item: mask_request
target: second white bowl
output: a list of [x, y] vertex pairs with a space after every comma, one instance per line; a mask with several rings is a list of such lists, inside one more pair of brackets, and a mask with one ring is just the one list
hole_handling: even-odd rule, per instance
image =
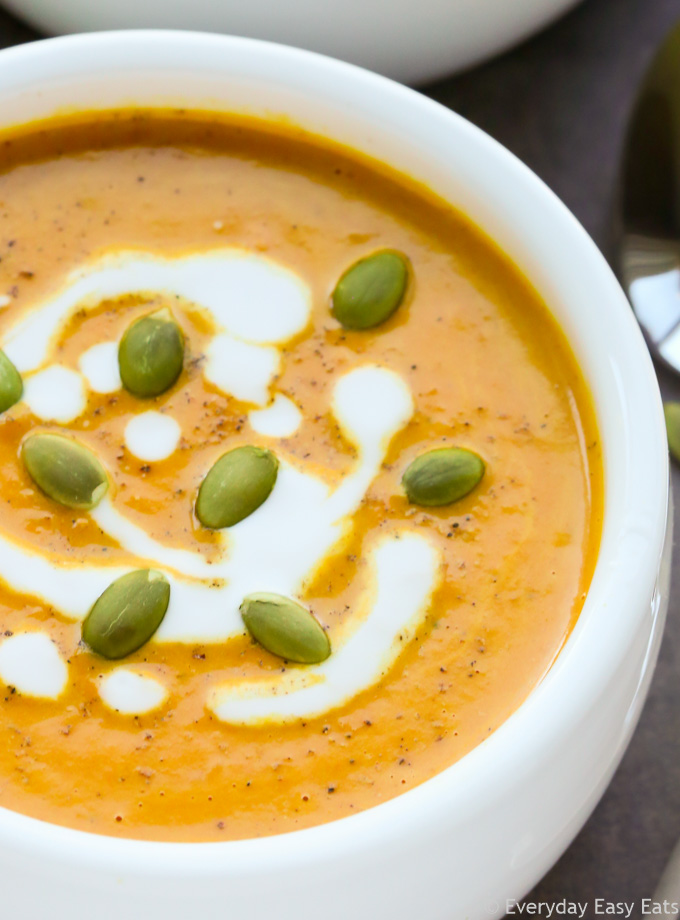
[[143, 0], [3, 0], [5, 6], [38, 28], [54, 35], [106, 29], [150, 28], [198, 29], [276, 41], [327, 54], [371, 69], [407, 83], [416, 84], [434, 80], [467, 67], [508, 48], [543, 27], [581, 0], [417, 0], [292, 0]]

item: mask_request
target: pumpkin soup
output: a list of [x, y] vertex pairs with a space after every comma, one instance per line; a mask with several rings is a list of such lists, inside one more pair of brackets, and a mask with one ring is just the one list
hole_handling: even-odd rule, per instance
[[596, 560], [602, 517], [601, 453], [590, 398], [569, 346], [531, 285], [482, 232], [427, 189], [367, 158], [286, 125], [197, 112], [129, 110], [64, 117], [6, 133], [0, 140], [0, 681], [0, 805], [48, 821], [101, 834], [167, 841], [228, 840], [285, 832], [352, 814], [404, 792], [454, 763], [506, 720], [548, 671], [579, 615]]

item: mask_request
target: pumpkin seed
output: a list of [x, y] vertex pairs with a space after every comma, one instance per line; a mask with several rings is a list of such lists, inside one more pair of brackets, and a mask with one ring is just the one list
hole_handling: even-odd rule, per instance
[[680, 402], [668, 402], [664, 404], [664, 412], [670, 453], [676, 461], [680, 463]]
[[106, 589], [94, 604], [83, 623], [82, 638], [93, 651], [107, 659], [117, 659], [127, 656], [145, 644], [153, 635], [160, 625], [168, 608], [170, 596], [170, 586], [163, 573], [150, 569], [132, 571], [117, 579]]
[[106, 493], [109, 483], [107, 475], [101, 463], [93, 452], [76, 441], [65, 436], [47, 433], [38, 433], [29, 436], [22, 445], [21, 455], [27, 471], [35, 483], [48, 497], [69, 508], [89, 510], [95, 507]]
[[276, 481], [278, 470], [278, 461], [272, 451], [248, 445], [231, 450], [218, 459], [201, 484], [196, 504], [196, 516], [205, 527], [217, 529], [233, 526], [254, 512], [269, 496]]
[[277, 594], [261, 592], [250, 595], [243, 600], [240, 609], [243, 620], [251, 636], [268, 651], [288, 661], [310, 664], [323, 661], [330, 655], [331, 649], [328, 636], [319, 623], [307, 609], [295, 601]]
[[474, 452], [461, 448], [443, 448], [430, 451], [416, 458], [408, 467], [403, 475], [402, 482], [409, 500], [415, 504], [426, 506], [439, 506], [453, 503], [471, 492], [480, 483], [485, 471], [484, 461]]
[[374, 327], [384, 322], [392, 315], [402, 302], [406, 288], [408, 277], [408, 263], [405, 256], [397, 252], [385, 250], [358, 261], [342, 275], [332, 295], [332, 313], [345, 328], [363, 330]]
[[4, 412], [19, 401], [23, 394], [23, 384], [21, 376], [13, 364], [3, 351], [0, 350], [0, 413]]
[[182, 371], [184, 355], [184, 338], [181, 330], [169, 309], [166, 308], [142, 317], [134, 322], [126, 331], [120, 343], [118, 356], [121, 380], [126, 389], [134, 395], [143, 398], [159, 396], [173, 385]]

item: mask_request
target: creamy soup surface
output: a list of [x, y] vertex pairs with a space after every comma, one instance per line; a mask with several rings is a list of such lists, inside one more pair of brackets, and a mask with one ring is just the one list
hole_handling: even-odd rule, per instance
[[[23, 395], [0, 418], [0, 805], [27, 815], [95, 833], [154, 840], [215, 841], [282, 833], [346, 816], [401, 794], [455, 762], [492, 733], [517, 708], [547, 672], [578, 618], [595, 564], [603, 515], [601, 454], [590, 397], [571, 351], [544, 304], [515, 266], [468, 220], [412, 181], [353, 153], [287, 126], [180, 111], [125, 111], [72, 117], [31, 126], [0, 138], [0, 348], [23, 378]], [[83, 622], [102, 592], [130, 571], [152, 569], [169, 584], [169, 606], [156, 632], [139, 649], [116, 660], [97, 653], [83, 639]], [[245, 445], [270, 452], [279, 466], [270, 495], [233, 527], [204, 526], [196, 512], [197, 491], [219, 457]], [[45, 432], [65, 436], [91, 451], [104, 469], [109, 489], [91, 510], [65, 507], [38, 486], [23, 453], [27, 438]], [[355, 263], [384, 251], [401, 255], [408, 270], [404, 297], [388, 319], [368, 329], [346, 329], [330, 309], [337, 282]], [[121, 379], [120, 342], [135, 321], [159, 311], [179, 326], [185, 351], [178, 379], [158, 396], [139, 397]], [[265, 649], [245, 627], [241, 603], [261, 591], [296, 601], [321, 625], [330, 656], [299, 664]], [[463, 448], [483, 460], [482, 480], [461, 499], [434, 507], [408, 499], [402, 477], [415, 459], [440, 448]]]

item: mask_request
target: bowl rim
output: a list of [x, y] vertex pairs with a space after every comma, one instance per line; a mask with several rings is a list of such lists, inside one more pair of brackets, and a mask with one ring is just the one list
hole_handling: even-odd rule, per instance
[[[367, 851], [395, 833], [422, 839], [426, 827], [444, 810], [470, 817], [475, 797], [484, 794], [487, 808], [508, 793], [510, 783], [527, 774], [527, 765], [544, 762], [568, 727], [579, 725], [594, 702], [606, 693], [642, 622], [648, 617], [664, 542], [668, 501], [668, 455], [660, 396], [652, 362], [625, 295], [599, 250], [570, 212], [537, 176], [496, 141], [458, 115], [413, 90], [378, 75], [319, 54], [252, 39], [177, 30], [130, 30], [53, 38], [4, 50], [0, 54], [0, 78], [21, 64], [42, 75], [57, 74], [68, 59], [79, 56], [96, 58], [154, 48], [170, 57], [175, 52], [188, 55], [216, 49], [233, 56], [246, 55], [255, 70], [265, 62], [295, 69], [298, 80], [324, 75], [347, 101], [365, 92], [379, 104], [399, 107], [402, 122], [413, 116], [456, 138], [538, 204], [570, 247], [570, 257], [601, 292], [603, 315], [616, 326], [620, 362], [605, 372], [615, 375], [620, 395], [621, 424], [627, 434], [625, 458], [605, 456], [605, 516], [602, 546], [591, 586], [578, 623], [544, 679], [496, 731], [462, 759], [415, 788], [357, 814], [317, 826], [262, 838], [230, 841], [182, 843], [115, 838], [52, 824], [0, 807], [0, 840], [35, 856], [46, 855], [133, 876], [261, 876], [266, 866], [284, 870], [305, 861], [320, 863], [350, 851]], [[626, 527], [613, 535], [607, 529], [612, 507], [609, 482], [612, 469], [626, 462]], [[623, 612], [615, 634], [602, 632], [609, 622], [601, 611], [618, 605]], [[615, 573], [627, 572], [625, 583], [611, 584]]]

